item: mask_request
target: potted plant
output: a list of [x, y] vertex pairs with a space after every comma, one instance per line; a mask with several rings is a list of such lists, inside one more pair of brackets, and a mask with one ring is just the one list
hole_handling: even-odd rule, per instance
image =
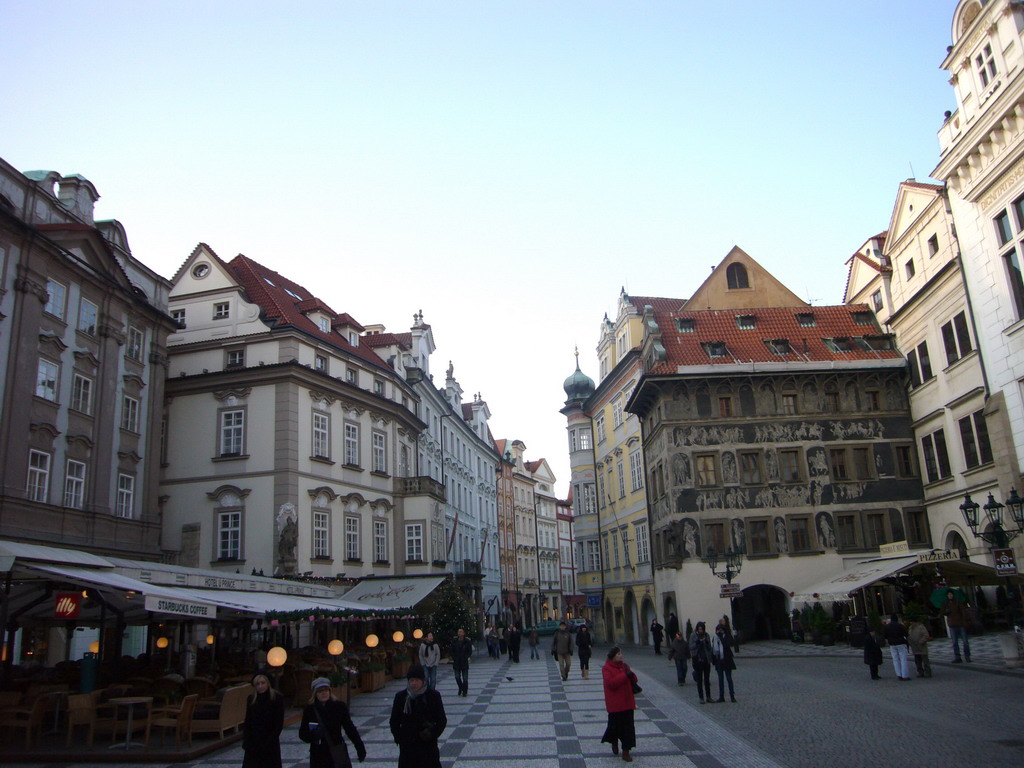
[[386, 682], [385, 675], [385, 667], [384, 663], [377, 661], [371, 661], [364, 666], [360, 673], [361, 683], [361, 690], [366, 693], [377, 691], [384, 687]]
[[348, 704], [351, 699], [351, 682], [354, 676], [349, 668], [342, 667], [328, 676], [331, 684], [331, 688], [333, 697]]
[[392, 677], [395, 679], [404, 679], [411, 665], [411, 658], [407, 647], [402, 646], [396, 650], [392, 660]]

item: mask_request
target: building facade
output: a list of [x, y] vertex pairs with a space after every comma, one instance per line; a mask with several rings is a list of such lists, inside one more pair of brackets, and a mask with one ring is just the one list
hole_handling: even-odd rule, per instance
[[47, 171], [22, 173], [0, 160], [0, 361], [0, 537], [74, 547], [95, 553], [154, 559], [161, 557], [158, 493], [162, 414], [167, 361], [167, 339], [175, 324], [167, 314], [169, 284], [133, 257], [119, 221], [94, 221], [95, 187], [84, 177]]

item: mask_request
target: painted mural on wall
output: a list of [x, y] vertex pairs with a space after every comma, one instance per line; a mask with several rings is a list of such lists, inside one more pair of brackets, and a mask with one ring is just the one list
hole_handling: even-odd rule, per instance
[[828, 549], [836, 549], [835, 527], [832, 516], [827, 512], [820, 512], [816, 514], [815, 519], [818, 537], [818, 542], [824, 547]]

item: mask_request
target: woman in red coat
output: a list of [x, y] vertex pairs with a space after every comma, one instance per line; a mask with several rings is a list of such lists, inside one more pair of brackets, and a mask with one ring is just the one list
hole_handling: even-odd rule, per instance
[[636, 744], [634, 713], [636, 706], [633, 686], [638, 678], [624, 662], [621, 650], [614, 646], [608, 653], [608, 660], [602, 669], [605, 702], [608, 713], [608, 724], [601, 741], [611, 744], [613, 754], [619, 754], [619, 742], [621, 742], [622, 759], [627, 762], [632, 762], [630, 751]]

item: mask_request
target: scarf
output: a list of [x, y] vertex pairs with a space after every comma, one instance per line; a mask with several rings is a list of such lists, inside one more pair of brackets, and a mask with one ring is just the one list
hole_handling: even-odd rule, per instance
[[419, 697], [425, 693], [427, 689], [425, 683], [418, 691], [414, 691], [411, 687], [407, 685], [406, 693], [408, 694], [404, 704], [403, 713], [405, 715], [411, 714], [412, 701]]

